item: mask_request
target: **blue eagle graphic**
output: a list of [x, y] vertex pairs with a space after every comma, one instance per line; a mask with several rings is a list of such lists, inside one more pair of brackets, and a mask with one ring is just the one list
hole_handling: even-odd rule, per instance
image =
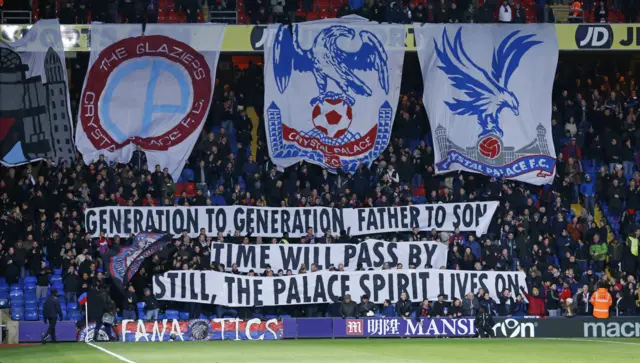
[[[380, 87], [388, 94], [389, 90], [389, 73], [387, 65], [388, 56], [381, 42], [375, 34], [362, 29], [358, 33], [360, 40], [356, 40], [356, 30], [342, 25], [331, 26], [321, 30], [314, 39], [312, 46], [308, 49], [303, 49], [300, 45], [298, 38], [298, 28], [296, 24], [291, 31], [286, 25], [280, 25], [274, 41], [273, 62], [274, 75], [279, 92], [283, 94], [289, 85], [293, 71], [304, 72], [312, 72], [320, 94], [310, 100], [311, 105], [323, 103], [325, 99], [341, 99], [352, 107], [355, 103], [355, 95], [370, 97], [373, 90], [353, 71], [377, 71]], [[344, 38], [362, 43], [360, 47], [356, 52], [343, 51], [338, 45], [339, 38]], [[328, 91], [329, 81], [333, 81], [341, 92]]]
[[532, 39], [535, 34], [519, 35], [519, 30], [513, 31], [505, 37], [493, 53], [491, 74], [477, 65], [467, 54], [463, 46], [461, 28], [457, 32], [452, 44], [445, 28], [443, 32], [441, 45], [434, 39], [435, 49], [441, 65], [437, 67], [446, 74], [454, 87], [464, 92], [466, 99], [455, 98], [451, 101], [444, 102], [454, 114], [459, 115], [476, 116], [478, 122], [482, 129], [479, 138], [493, 133], [502, 137], [504, 133], [500, 126], [500, 113], [505, 109], [511, 110], [515, 116], [519, 116], [519, 101], [515, 93], [508, 88], [509, 81], [514, 72], [518, 67], [523, 56], [534, 46], [543, 42]]

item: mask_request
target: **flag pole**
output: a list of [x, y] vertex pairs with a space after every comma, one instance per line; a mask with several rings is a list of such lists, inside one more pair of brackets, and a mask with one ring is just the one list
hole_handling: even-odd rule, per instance
[[88, 310], [88, 295], [87, 298], [84, 305], [85, 305], [85, 323], [86, 331], [85, 342], [89, 343], [89, 329]]

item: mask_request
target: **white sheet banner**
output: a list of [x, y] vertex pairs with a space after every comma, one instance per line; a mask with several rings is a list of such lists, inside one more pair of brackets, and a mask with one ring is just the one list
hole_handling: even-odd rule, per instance
[[243, 245], [227, 243], [213, 243], [211, 247], [211, 263], [224, 264], [228, 271], [235, 264], [240, 272], [248, 272], [252, 269], [256, 272], [263, 272], [269, 265], [275, 274], [279, 270], [291, 270], [295, 274], [304, 264], [309, 271], [313, 263], [320, 270], [325, 270], [333, 266], [338, 268], [341, 264], [346, 272], [356, 270], [359, 266], [366, 270], [370, 268], [381, 269], [386, 262], [391, 268], [401, 264], [405, 268], [446, 268], [447, 262], [448, 244], [437, 242], [389, 242], [377, 240], [366, 240], [356, 245], [350, 244], [317, 244], [313, 245], [285, 244]]
[[451, 25], [413, 24], [425, 88], [422, 98], [432, 126], [437, 173], [463, 170], [500, 178], [504, 177], [539, 185], [550, 183], [554, 178], [556, 161], [551, 129], [552, 89], [559, 52], [554, 24], [520, 25]]
[[159, 232], [171, 234], [176, 237], [186, 233], [191, 237], [197, 237], [202, 230], [208, 235], [215, 235], [220, 232], [226, 235], [239, 231], [242, 236], [247, 235], [267, 237], [281, 237], [286, 232], [291, 237], [300, 237], [306, 235], [310, 227], [314, 235], [320, 236], [329, 229], [335, 236], [345, 230], [350, 236], [395, 232], [407, 232], [415, 228], [422, 230], [454, 231], [457, 227], [462, 231], [474, 231], [478, 236], [485, 235], [499, 202], [478, 202], [476, 203], [459, 203], [349, 209], [340, 209], [320, 207], [296, 208], [249, 207], [243, 206], [208, 207], [104, 207], [87, 209], [85, 213], [85, 228], [94, 237], [99, 237], [101, 231], [108, 236], [128, 236], [142, 232]]
[[75, 156], [66, 64], [60, 26], [57, 19], [39, 21], [29, 29], [23, 37], [11, 43], [0, 42], [0, 164], [7, 166], [15, 166], [45, 159], [51, 160], [56, 165], [66, 161], [70, 166]]
[[265, 125], [270, 155], [276, 165], [286, 167], [303, 160], [320, 165], [334, 172], [338, 169], [348, 172], [354, 172], [359, 164], [370, 165], [384, 150], [389, 142], [399, 96], [404, 56], [406, 28], [401, 24], [379, 24], [357, 16], [348, 16], [340, 19], [322, 20], [302, 23], [291, 26], [274, 24], [269, 25], [267, 39], [264, 46], [265, 64]]
[[496, 302], [503, 289], [508, 289], [515, 295], [519, 293], [520, 287], [527, 288], [524, 272], [459, 271], [430, 269], [425, 270], [354, 271], [348, 272], [321, 272], [280, 277], [250, 277], [212, 271], [172, 271], [154, 276], [153, 293], [157, 299], [162, 300], [215, 304], [237, 307], [278, 306], [337, 302], [339, 297], [349, 294], [357, 301], [360, 296], [366, 294], [372, 302], [382, 304], [386, 298], [396, 302], [402, 292], [407, 292], [409, 300], [417, 303], [424, 299], [435, 300], [441, 293], [449, 302], [454, 298], [462, 299], [469, 292], [477, 293], [482, 287]]
[[148, 24], [144, 35], [140, 24], [95, 24], [91, 24], [91, 54], [79, 108], [76, 143], [87, 164], [103, 155], [108, 162], [129, 162], [138, 145], [146, 152], [149, 171], [154, 170], [156, 165], [167, 168], [176, 182], [206, 120], [212, 100], [216, 70], [223, 38], [225, 25], [213, 24], [182, 24], [178, 30], [174, 25]]

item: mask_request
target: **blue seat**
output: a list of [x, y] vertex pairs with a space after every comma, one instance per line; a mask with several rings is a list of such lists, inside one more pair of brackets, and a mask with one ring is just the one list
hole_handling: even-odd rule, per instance
[[182, 320], [189, 320], [189, 313], [187, 312], [180, 312], [179, 315], [179, 319]]
[[35, 294], [36, 290], [36, 286], [34, 285], [26, 285], [24, 289], [24, 292], [27, 293], [31, 293]]
[[78, 305], [77, 302], [69, 302], [67, 305], [67, 310], [76, 310], [78, 309]]
[[146, 304], [143, 302], [138, 302], [137, 305], [138, 316], [141, 318], [144, 318], [145, 316], [144, 306], [145, 308]]
[[24, 294], [22, 290], [11, 290], [10, 293], [10, 297], [11, 299], [16, 298], [23, 298]]
[[25, 277], [24, 282], [26, 284], [31, 284], [35, 285], [37, 281], [36, 277], [30, 276], [29, 277]]
[[195, 174], [194, 170], [187, 168], [183, 169], [181, 176], [184, 177], [182, 178], [188, 181], [195, 181]]
[[6, 284], [6, 278], [4, 277], [0, 277], [0, 285], [5, 284]]
[[214, 314], [208, 317], [210, 318], [208, 319], [212, 319], [212, 320], [217, 318], [217, 316], [218, 315]]
[[59, 275], [53, 275], [50, 280], [51, 283], [54, 284], [62, 284], [63, 282], [62, 277]]
[[6, 292], [10, 291], [9, 285], [4, 282], [0, 282], [0, 292]]
[[20, 321], [24, 319], [24, 313], [22, 310], [18, 311], [13, 311], [12, 309], [11, 314], [11, 319], [15, 321]]
[[179, 312], [176, 310], [166, 310], [166, 318], [169, 319], [179, 319]]
[[23, 287], [19, 284], [12, 284], [10, 287], [10, 291], [22, 291], [23, 289]]
[[0, 291], [0, 298], [9, 299], [9, 292], [7, 291]]
[[53, 269], [53, 274], [55, 275], [51, 278], [53, 279], [53, 277], [60, 276], [62, 275], [62, 269]]
[[77, 321], [82, 319], [82, 315], [79, 311], [75, 310], [73, 311], [69, 311], [67, 315], [67, 320]]
[[24, 298], [25, 304], [30, 305], [36, 305], [38, 304], [38, 300], [37, 300], [36, 296], [29, 295], [25, 295]]
[[9, 300], [6, 298], [0, 298], [0, 309], [4, 309], [9, 307]]

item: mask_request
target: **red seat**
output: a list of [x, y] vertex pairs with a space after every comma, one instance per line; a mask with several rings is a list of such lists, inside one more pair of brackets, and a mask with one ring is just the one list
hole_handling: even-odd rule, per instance
[[196, 184], [192, 182], [186, 184], [186, 188], [185, 190], [188, 196], [192, 197], [196, 195]]
[[174, 194], [175, 197], [180, 197], [183, 191], [184, 192], [186, 189], [186, 185], [183, 183], [179, 183], [177, 184], [176, 185], [176, 190]]

